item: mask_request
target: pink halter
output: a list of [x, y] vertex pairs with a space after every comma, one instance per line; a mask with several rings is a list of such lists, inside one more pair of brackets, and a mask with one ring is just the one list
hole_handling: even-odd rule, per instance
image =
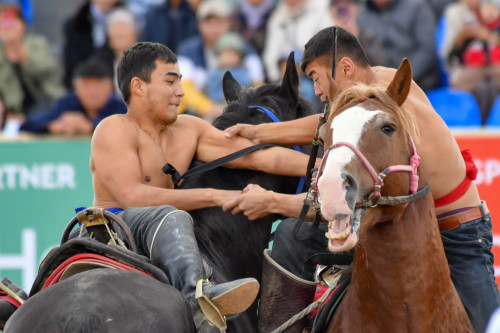
[[[329, 152], [338, 147], [344, 146], [352, 150], [357, 157], [358, 157], [369, 172], [374, 180], [374, 192], [370, 195], [370, 199], [375, 199], [376, 201], [375, 205], [380, 204], [377, 199], [381, 198], [381, 189], [384, 185], [383, 181], [388, 174], [392, 172], [397, 172], [401, 171], [410, 173], [410, 196], [405, 196], [410, 199], [402, 201], [408, 202], [413, 197], [412, 195], [417, 192], [419, 176], [418, 177], [417, 170], [421, 160], [421, 159], [417, 153], [415, 144], [410, 134], [408, 133], [412, 145], [413, 153], [409, 165], [395, 165], [388, 167], [378, 174], [371, 164], [357, 147], [347, 142], [338, 142], [333, 144], [328, 148], [322, 161], [316, 178], [313, 182], [313, 184], [316, 194], [318, 191], [318, 182], [319, 178], [322, 174]], [[385, 199], [386, 203], [384, 204], [394, 205], [399, 203], [393, 203], [389, 199]], [[397, 197], [401, 199], [405, 197]]]

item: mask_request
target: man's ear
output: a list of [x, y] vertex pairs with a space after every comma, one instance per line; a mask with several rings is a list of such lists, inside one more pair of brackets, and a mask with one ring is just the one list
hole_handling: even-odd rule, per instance
[[346, 57], [342, 57], [342, 58], [338, 63], [336, 71], [336, 78], [340, 77], [339, 76], [339, 75], [343, 75], [348, 77], [352, 76], [354, 69], [355, 66], [353, 62], [350, 58]]
[[145, 89], [144, 83], [142, 80], [137, 77], [133, 77], [130, 84], [130, 92], [132, 96], [134, 94], [142, 97], [144, 94], [144, 87]]

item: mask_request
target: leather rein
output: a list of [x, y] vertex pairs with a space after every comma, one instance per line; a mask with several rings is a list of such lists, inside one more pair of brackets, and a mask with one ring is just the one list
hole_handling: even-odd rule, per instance
[[[180, 182], [184, 179], [207, 172], [216, 168], [224, 165], [239, 158], [262, 148], [273, 147], [278, 146], [274, 144], [258, 144], [256, 145], [247, 147], [238, 151], [207, 163], [201, 164], [189, 170], [183, 174], [180, 174], [178, 170], [168, 162], [162, 169], [164, 174], [171, 175], [175, 190], [179, 188]], [[280, 120], [272, 109], [257, 105], [249, 105], [248, 109], [254, 109], [266, 115], [274, 122], [280, 122]], [[304, 187], [305, 177], [301, 177], [299, 183], [297, 190], [297, 194], [302, 192], [302, 188]], [[301, 152], [300, 147], [295, 145], [291, 147], [296, 151]]]

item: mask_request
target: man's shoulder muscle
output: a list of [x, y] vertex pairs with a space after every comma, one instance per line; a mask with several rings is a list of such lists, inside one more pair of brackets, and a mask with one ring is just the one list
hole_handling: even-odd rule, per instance
[[92, 145], [99, 144], [104, 144], [108, 145], [118, 139], [122, 142], [126, 141], [133, 140], [136, 135], [137, 131], [134, 130], [134, 127], [130, 120], [123, 114], [117, 114], [108, 117], [102, 120], [96, 128], [93, 135], [92, 140]]

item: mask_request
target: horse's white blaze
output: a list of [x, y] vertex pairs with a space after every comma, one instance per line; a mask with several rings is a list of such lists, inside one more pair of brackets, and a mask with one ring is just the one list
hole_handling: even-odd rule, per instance
[[[343, 146], [334, 149], [330, 151], [322, 174], [319, 180], [318, 186], [321, 199], [321, 210], [322, 214], [327, 220], [332, 221], [338, 219], [340, 215], [344, 214], [351, 215], [352, 213], [347, 204], [346, 197], [346, 180], [342, 178], [341, 174], [343, 169], [355, 156], [354, 152], [348, 148]], [[332, 143], [343, 142], [347, 142], [357, 147], [362, 134], [367, 123], [382, 111], [370, 111], [358, 106], [346, 110], [334, 118], [331, 125], [333, 130], [332, 139]]]

